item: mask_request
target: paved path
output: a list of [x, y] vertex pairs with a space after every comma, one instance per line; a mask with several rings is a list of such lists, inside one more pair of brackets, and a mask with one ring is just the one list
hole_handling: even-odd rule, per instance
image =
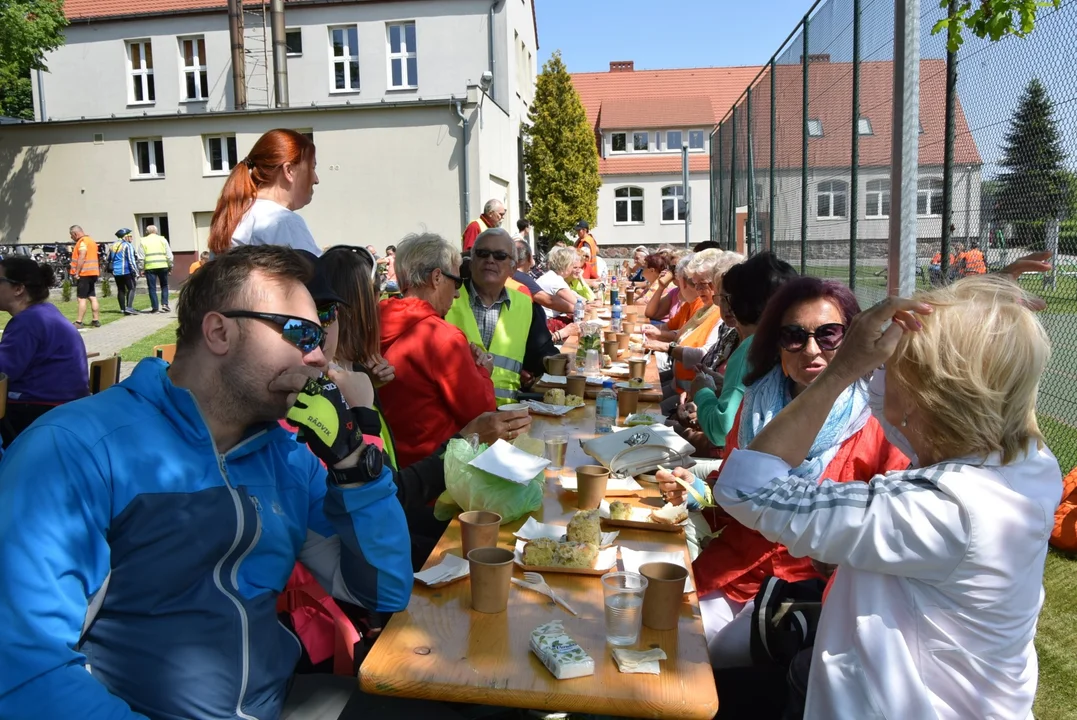
[[[146, 313], [125, 317], [98, 328], [89, 327], [80, 331], [88, 353], [98, 352], [103, 357], [114, 355], [147, 336], [154, 333], [176, 320], [176, 316], [174, 312]], [[125, 379], [134, 368], [135, 362], [123, 362], [121, 366], [121, 379]]]

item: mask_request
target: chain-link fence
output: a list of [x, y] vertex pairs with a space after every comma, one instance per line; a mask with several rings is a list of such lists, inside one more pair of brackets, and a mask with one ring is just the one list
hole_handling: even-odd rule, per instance
[[[1077, 0], [1063, 0], [1061, 8], [1041, 10], [1034, 32], [1026, 39], [981, 40], [968, 34], [957, 53], [947, 53], [947, 36], [930, 32], [948, 10], [928, 0], [922, 2], [919, 75], [919, 163], [916, 181], [916, 284], [921, 287], [948, 281], [963, 274], [997, 269], [1030, 250], [1056, 250], [1056, 272], [1047, 278], [1027, 277], [1022, 282], [1045, 297], [1049, 306], [1041, 317], [1055, 344], [1052, 362], [1042, 381], [1039, 407], [1042, 426], [1065, 471], [1077, 465], [1077, 52]], [[769, 248], [806, 274], [843, 279], [867, 306], [886, 296], [890, 245], [895, 15], [894, 0], [828, 0], [815, 5], [718, 125], [711, 142], [711, 237], [725, 246], [750, 253]]]

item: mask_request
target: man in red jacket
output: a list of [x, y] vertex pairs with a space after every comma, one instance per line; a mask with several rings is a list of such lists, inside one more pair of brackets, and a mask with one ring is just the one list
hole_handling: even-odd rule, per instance
[[462, 331], [443, 320], [462, 286], [460, 252], [437, 234], [409, 236], [396, 247], [396, 271], [403, 297], [384, 300], [379, 305], [382, 356], [395, 368], [395, 380], [379, 390], [386, 419], [393, 430], [399, 467], [403, 468], [426, 457], [481, 413], [496, 410], [491, 374], [493, 358], [486, 354], [476, 356]]
[[500, 227], [502, 221], [507, 212], [502, 202], [496, 199], [490, 199], [485, 203], [482, 215], [468, 224], [462, 236], [462, 249], [464, 253], [470, 251], [479, 234], [490, 228]]

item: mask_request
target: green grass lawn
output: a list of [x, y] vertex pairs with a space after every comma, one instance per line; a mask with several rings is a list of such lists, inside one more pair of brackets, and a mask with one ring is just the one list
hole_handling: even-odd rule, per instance
[[[98, 299], [100, 311], [100, 319], [102, 326], [125, 317], [120, 310], [117, 298], [114, 292], [112, 297], [104, 298], [100, 296], [100, 287], [98, 287]], [[78, 305], [73, 293], [71, 301], [63, 302], [59, 296], [54, 296], [49, 300], [59, 308], [64, 315], [73, 321], [77, 318]], [[134, 306], [136, 310], [147, 310], [151, 308], [150, 300], [148, 295], [140, 294], [135, 297]], [[92, 313], [88, 303], [84, 323], [86, 327], [91, 327]], [[0, 318], [0, 332], [5, 327], [11, 316], [5, 312]], [[173, 303], [175, 302], [176, 294], [172, 292], [171, 297]]]
[[160, 330], [125, 348], [120, 353], [122, 360], [129, 363], [136, 363], [143, 358], [153, 356], [153, 348], [158, 345], [164, 345], [176, 343], [176, 334], [177, 322], [172, 322]]

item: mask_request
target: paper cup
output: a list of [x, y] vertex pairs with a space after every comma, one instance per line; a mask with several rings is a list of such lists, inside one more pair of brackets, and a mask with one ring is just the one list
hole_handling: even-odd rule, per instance
[[624, 309], [624, 316], [629, 322], [636, 323], [638, 315], [638, 310], [633, 307], [629, 307]]
[[459, 515], [461, 537], [462, 543], [462, 557], [467, 558], [471, 550], [478, 548], [491, 548], [496, 546], [502, 517], [497, 513], [486, 511], [467, 511]]
[[636, 323], [627, 320], [622, 323], [622, 331], [626, 334], [632, 334], [637, 332], [637, 327]]
[[640, 391], [640, 389], [633, 389], [621, 388], [617, 390], [618, 412], [618, 416], [625, 417], [637, 411]]
[[611, 341], [607, 340], [603, 342], [603, 350], [604, 354], [609, 356], [613, 360], [617, 357], [618, 349], [618, 341], [615, 339]]
[[647, 361], [645, 358], [632, 358], [628, 360], [629, 372], [629, 377], [633, 378], [636, 377], [645, 377], [645, 374]]
[[604, 334], [604, 341], [616, 341], [618, 333], [614, 331], [605, 331]]
[[622, 332], [617, 335], [618, 345], [618, 349], [627, 351], [629, 347], [630, 338], [630, 334], [626, 332]]
[[473, 610], [484, 613], [500, 613], [506, 611], [514, 558], [514, 552], [505, 548], [485, 547], [471, 550], [468, 555], [471, 596], [471, 606]]
[[577, 486], [577, 507], [581, 510], [590, 510], [598, 508], [605, 496], [608, 478], [610, 473], [609, 469], [599, 465], [576, 466]]
[[543, 363], [546, 370], [549, 374], [556, 376], [565, 376], [567, 368], [568, 358], [563, 355], [558, 355], [544, 358]]
[[582, 398], [585, 397], [586, 387], [586, 376], [582, 375], [572, 375], [567, 377], [566, 388], [566, 394], [571, 394]]
[[664, 562], [643, 563], [639, 568], [639, 573], [645, 577], [648, 582], [645, 590], [643, 604], [643, 625], [654, 630], [669, 630], [677, 628], [685, 585], [688, 574], [687, 569], [676, 564]]

